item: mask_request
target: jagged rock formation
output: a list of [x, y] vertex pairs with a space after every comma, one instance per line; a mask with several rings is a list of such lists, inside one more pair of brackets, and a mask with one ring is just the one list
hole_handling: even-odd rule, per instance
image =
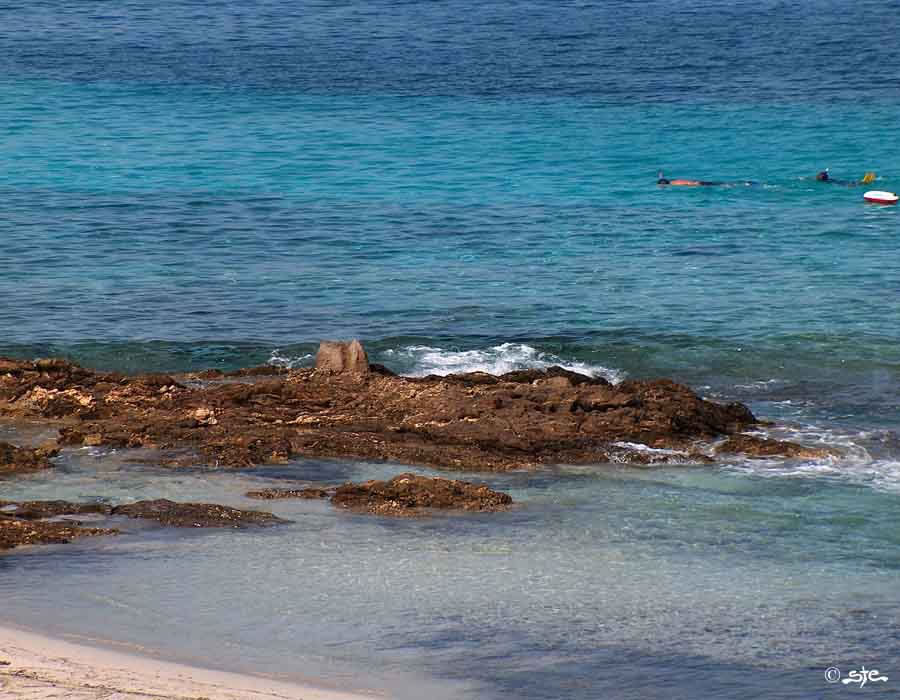
[[[482, 373], [420, 378], [399, 377], [373, 364], [367, 374], [358, 370], [365, 351], [351, 344], [323, 350], [322, 369], [279, 370], [272, 376], [259, 369], [237, 378], [211, 378], [206, 374], [177, 377], [159, 374], [132, 376], [90, 371], [61, 360], [20, 361], [0, 360], [0, 416], [59, 421], [61, 444], [186, 449], [176, 463], [232, 467], [285, 462], [293, 457], [316, 456], [386, 460], [452, 469], [501, 470], [553, 463], [707, 461], [711, 458], [696, 451], [698, 442], [706, 444], [737, 434], [758, 422], [743, 404], [719, 404], [702, 399], [687, 387], [668, 380], [610, 382], [557, 368], [512, 372], [498, 377]], [[633, 444], [679, 451], [675, 456], [627, 448]], [[774, 442], [767, 448], [788, 455], [795, 450], [789, 443]], [[746, 450], [746, 443], [726, 443], [720, 449]]]

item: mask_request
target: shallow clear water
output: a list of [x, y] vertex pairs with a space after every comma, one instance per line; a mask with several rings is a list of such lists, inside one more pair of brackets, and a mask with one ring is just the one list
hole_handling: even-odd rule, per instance
[[[421, 697], [424, 688], [443, 697], [598, 697], [678, 696], [757, 697], [783, 687], [783, 697], [806, 697], [825, 689], [824, 668], [879, 664], [888, 676], [900, 654], [900, 555], [898, 495], [816, 477], [766, 478], [704, 467], [648, 470], [597, 466], [483, 477], [510, 492], [519, 504], [511, 513], [396, 521], [337, 512], [323, 502], [262, 503], [295, 524], [269, 530], [181, 533], [123, 523], [130, 534], [5, 557], [0, 562], [0, 584], [5, 618], [50, 629], [127, 642], [199, 662], [388, 689], [404, 697]], [[12, 483], [10, 497], [99, 497], [117, 502], [146, 497], [201, 499], [259, 508], [242, 493], [259, 485], [366, 479], [397, 473], [397, 466], [310, 461], [236, 474], [172, 473], [135, 467], [116, 454], [81, 449], [65, 456], [64, 473]]]
[[[427, 692], [492, 697], [803, 697], [828, 692], [821, 669], [832, 664], [895, 663], [897, 658], [897, 523], [900, 486], [900, 267], [895, 260], [899, 209], [864, 204], [861, 188], [817, 183], [810, 177], [823, 168], [846, 181], [877, 170], [877, 189], [898, 189], [898, 15], [875, 2], [510, 2], [323, 2], [166, 0], [157, 4], [47, 1], [0, 8], [0, 353], [21, 357], [59, 354], [96, 367], [138, 371], [310, 363], [319, 338], [360, 336], [374, 360], [409, 375], [561, 365], [611, 378], [671, 376], [718, 400], [740, 400], [779, 424], [771, 434], [840, 448], [839, 458], [797, 462], [737, 461], [720, 467], [625, 472], [611, 466], [489, 478], [524, 504], [510, 515], [395, 523], [341, 515], [320, 504], [275, 504], [298, 524], [274, 532], [177, 534], [141, 529], [126, 537], [0, 558], [1, 616], [89, 635], [107, 618], [106, 636], [206, 661], [283, 672], [311, 668], [353, 684], [357, 670], [382, 668], [385, 688], [454, 681]], [[0, 497], [136, 498], [156, 495], [240, 503], [248, 485], [272, 476], [146, 472], [103, 452], [64, 455], [65, 474], [0, 483]], [[397, 467], [331, 463], [285, 468], [282, 476], [344, 479], [393, 473]], [[657, 171], [727, 183], [710, 189], [658, 188]]]

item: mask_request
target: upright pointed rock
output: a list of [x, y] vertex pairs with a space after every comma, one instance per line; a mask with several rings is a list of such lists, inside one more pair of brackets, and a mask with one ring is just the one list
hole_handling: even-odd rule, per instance
[[321, 341], [316, 358], [316, 369], [340, 373], [350, 373], [365, 375], [369, 373], [369, 364], [366, 352], [359, 340], [354, 339], [348, 342], [340, 341]]

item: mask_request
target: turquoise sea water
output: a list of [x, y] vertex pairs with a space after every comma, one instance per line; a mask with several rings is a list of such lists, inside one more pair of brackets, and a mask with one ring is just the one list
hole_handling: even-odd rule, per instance
[[[824, 168], [845, 181], [876, 170], [878, 189], [900, 189], [899, 16], [890, 2], [512, 2], [166, 2], [42, 2], [0, 8], [0, 355], [66, 355], [88, 365], [131, 371], [310, 363], [319, 338], [361, 336], [374, 360], [409, 374], [561, 364], [611, 377], [671, 376], [716, 399], [741, 400], [780, 424], [773, 434], [841, 448], [842, 459], [795, 463], [735, 462], [716, 469], [623, 473], [601, 466], [589, 473], [494, 477], [524, 503], [522, 513], [470, 523], [368, 525], [290, 504], [342, 540], [350, 564], [371, 571], [370, 547], [402, 555], [415, 591], [383, 572], [384, 588], [370, 601], [362, 579], [340, 591], [344, 606], [327, 606], [328, 576], [310, 582], [315, 607], [281, 610], [279, 600], [297, 572], [271, 573], [291, 536], [265, 535], [257, 570], [271, 572], [250, 613], [224, 632], [215, 619], [226, 603], [202, 603], [157, 581], [158, 598], [131, 586], [160, 570], [124, 545], [85, 543], [73, 550], [4, 558], [0, 592], [22, 596], [16, 615], [33, 625], [47, 619], [38, 594], [21, 593], [22, 576], [55, 601], [67, 585], [85, 595], [64, 627], [84, 634], [114, 607], [88, 595], [89, 584], [64, 575], [74, 552], [107, 571], [109, 586], [148, 606], [111, 624], [119, 639], [165, 648], [166, 626], [154, 631], [137, 624], [171, 605], [196, 636], [174, 651], [215, 661], [215, 638], [226, 633], [251, 665], [283, 672], [294, 649], [358, 669], [390, 662], [431, 678], [478, 680], [473, 697], [808, 697], [832, 691], [821, 674], [828, 665], [891, 664], [900, 683], [896, 525], [900, 506], [900, 265], [896, 262], [900, 209], [864, 204], [861, 188], [812, 180]], [[0, 487], [2, 496], [94, 496], [114, 456], [63, 456], [64, 477]], [[233, 561], [226, 540], [212, 536], [162, 543], [157, 554], [196, 580]], [[169, 493], [168, 476], [129, 472], [127, 497]], [[495, 576], [449, 576], [446, 553], [460, 546], [459, 572], [482, 571], [482, 545], [500, 562]], [[265, 644], [249, 631], [259, 619], [288, 621], [295, 632]], [[728, 183], [711, 188], [659, 188], [659, 172]], [[383, 468], [349, 463], [330, 466], [317, 478], [371, 476]], [[511, 577], [540, 587], [540, 602], [501, 585]], [[344, 609], [372, 621], [356, 636], [340, 624]], [[223, 498], [239, 499], [245, 474], [223, 489]], [[306, 479], [309, 466], [299, 463], [280, 478]]]

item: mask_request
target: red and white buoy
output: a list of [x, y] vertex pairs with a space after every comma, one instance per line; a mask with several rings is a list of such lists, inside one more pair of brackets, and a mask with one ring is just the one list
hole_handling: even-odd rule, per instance
[[874, 191], [868, 191], [864, 193], [864, 199], [868, 202], [882, 204], [896, 204], [900, 198], [899, 199], [897, 194], [892, 192], [872, 190]]

